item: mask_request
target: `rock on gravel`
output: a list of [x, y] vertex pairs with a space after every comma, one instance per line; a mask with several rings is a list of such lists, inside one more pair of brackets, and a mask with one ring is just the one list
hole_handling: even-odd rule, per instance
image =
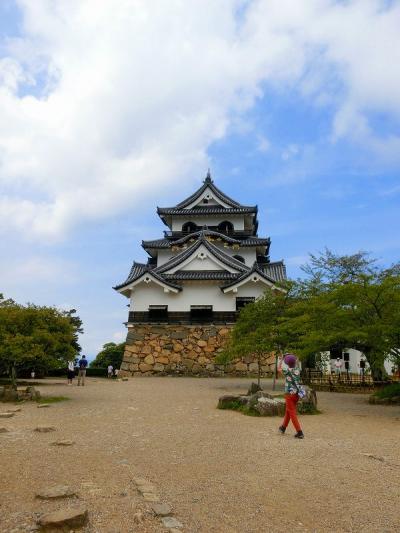
[[9, 408], [8, 407], [7, 412], [12, 413], [20, 412], [22, 411], [21, 407], [11, 407], [13, 408]]
[[71, 497], [76, 495], [75, 490], [68, 486], [64, 485], [55, 485], [57, 486], [48, 487], [42, 490], [36, 494], [36, 497], [40, 499], [55, 499]]
[[46, 433], [54, 431], [56, 431], [56, 428], [53, 426], [37, 426], [34, 430], [35, 432]]
[[133, 521], [137, 524], [141, 524], [144, 520], [144, 517], [142, 512], [139, 511], [135, 513], [133, 517]]
[[57, 511], [44, 515], [39, 519], [37, 523], [45, 530], [51, 530], [57, 528], [61, 529], [66, 527], [70, 528], [74, 528], [83, 526], [86, 522], [88, 517], [88, 512], [86, 508], [80, 507], [79, 508], [65, 509]]
[[58, 446], [71, 446], [76, 443], [74, 442], [76, 441], [68, 440], [58, 440], [60, 441], [55, 441], [51, 443], [51, 445]]
[[143, 495], [143, 494], [148, 493], [152, 493], [155, 491], [155, 487], [153, 485], [149, 484], [144, 484], [137, 487], [138, 492]]
[[8, 429], [4, 427], [0, 427], [0, 433], [5, 433], [9, 431]]
[[0, 418], [10, 418], [14, 416], [14, 413], [12, 412], [6, 412], [4, 413], [0, 413]]
[[151, 505], [151, 507], [156, 516], [167, 516], [171, 514], [172, 512], [171, 508], [168, 504], [162, 503], [155, 503]]
[[175, 528], [179, 529], [183, 527], [183, 524], [179, 522], [176, 518], [172, 517], [164, 517], [161, 519], [164, 526], [165, 527], [169, 529]]
[[159, 502], [159, 497], [155, 494], [151, 492], [152, 493], [143, 493], [142, 495], [144, 500], [148, 502]]
[[45, 403], [37, 405], [37, 408], [47, 408], [51, 406], [52, 405], [48, 403]]

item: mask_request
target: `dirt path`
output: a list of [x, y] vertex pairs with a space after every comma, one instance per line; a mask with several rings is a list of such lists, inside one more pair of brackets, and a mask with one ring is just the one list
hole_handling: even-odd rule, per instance
[[[89, 379], [86, 388], [59, 385], [41, 387], [42, 394], [70, 396], [70, 400], [41, 410], [32, 404], [24, 404], [21, 411], [12, 418], [0, 420], [0, 426], [8, 428], [10, 432], [0, 434], [0, 532], [29, 531], [35, 520], [35, 515], [74, 503], [37, 501], [34, 497], [36, 491], [51, 484], [69, 484], [79, 492], [79, 500], [87, 505], [91, 520], [83, 531], [101, 533], [166, 531], [158, 519], [145, 512], [150, 507], [137, 492], [131, 479], [138, 476], [146, 478], [154, 484], [161, 500], [171, 505], [185, 532], [215, 532], [232, 533], [305, 531], [330, 532], [392, 532], [400, 530], [400, 408], [368, 405], [365, 396], [342, 394], [318, 393], [323, 415], [302, 417], [306, 438], [302, 441], [293, 438], [292, 429], [284, 437], [277, 433], [277, 418], [257, 418], [215, 409], [218, 397], [226, 392], [246, 391], [248, 380], [179, 378], [144, 378], [121, 382]], [[58, 429], [52, 433], [35, 433], [31, 430], [38, 425], [51, 425]], [[76, 443], [69, 447], [56, 447], [49, 443], [59, 439], [73, 439]], [[139, 525], [134, 523], [134, 515], [140, 510], [144, 511], [145, 521]], [[0, 403], [0, 412], [6, 411], [6, 406]]]

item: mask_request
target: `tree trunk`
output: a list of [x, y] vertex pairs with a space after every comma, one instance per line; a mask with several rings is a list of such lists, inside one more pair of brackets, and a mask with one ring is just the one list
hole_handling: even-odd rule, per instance
[[278, 372], [278, 352], [276, 352], [275, 355], [275, 365], [273, 377], [273, 381], [272, 390], [275, 391], [276, 387], [277, 376]]
[[11, 386], [13, 390], [17, 390], [17, 376], [15, 363], [13, 363], [10, 369], [9, 373]]
[[259, 354], [257, 354], [258, 366], [258, 386], [261, 390], [261, 355]]
[[374, 382], [378, 382], [387, 381], [388, 377], [387, 373], [384, 367], [384, 356], [378, 356], [372, 351], [374, 350], [364, 349], [363, 352], [369, 364], [372, 378]]
[[383, 364], [375, 366], [371, 366], [371, 374], [374, 382], [379, 382], [386, 381], [388, 380], [388, 376]]

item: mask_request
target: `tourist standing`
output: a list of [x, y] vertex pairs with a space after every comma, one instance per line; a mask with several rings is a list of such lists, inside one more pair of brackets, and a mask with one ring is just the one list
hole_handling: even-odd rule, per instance
[[296, 430], [295, 438], [303, 439], [304, 435], [297, 417], [297, 404], [300, 398], [304, 396], [305, 392], [300, 383], [300, 370], [297, 363], [297, 357], [293, 354], [285, 354], [280, 369], [285, 377], [285, 398], [286, 406], [285, 415], [282, 424], [279, 428], [279, 431], [284, 434], [288, 425], [291, 420]]
[[75, 362], [76, 361], [72, 360], [68, 362], [67, 377], [69, 386], [72, 385], [72, 380], [74, 379], [75, 375]]
[[110, 365], [112, 364], [108, 365], [107, 369], [108, 373], [108, 378], [112, 378], [113, 374], [113, 370], [114, 370], [112, 365]]
[[362, 379], [363, 382], [365, 377], [365, 372], [366, 362], [364, 358], [361, 358], [360, 361], [359, 365], [360, 369], [360, 375]]
[[78, 386], [80, 386], [82, 380], [82, 386], [86, 385], [85, 384], [85, 380], [87, 364], [88, 364], [84, 354], [82, 356], [78, 363], [79, 370], [78, 371]]
[[341, 375], [341, 371], [343, 363], [341, 359], [341, 358], [338, 357], [335, 362], [334, 365], [336, 374], [339, 379]]

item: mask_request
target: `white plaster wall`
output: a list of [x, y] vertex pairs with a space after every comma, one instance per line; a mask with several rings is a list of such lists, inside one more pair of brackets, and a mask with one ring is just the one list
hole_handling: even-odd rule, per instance
[[264, 293], [268, 288], [266, 284], [260, 281], [254, 282], [250, 281], [238, 287], [237, 293], [233, 295], [237, 297], [255, 297], [256, 299], [262, 297]]
[[[209, 187], [207, 187], [201, 196], [195, 201], [188, 205], [188, 209], [198, 205], [220, 205], [224, 207], [231, 207], [227, 204], [219, 200], [216, 200], [212, 192]], [[202, 201], [205, 198], [209, 199], [208, 200], [208, 204], [203, 204]]]
[[[179, 270], [226, 270], [236, 273], [240, 271], [226, 265], [222, 263], [216, 259], [214, 260], [210, 253], [204, 245], [201, 245], [189, 258], [179, 265], [167, 271], [169, 273], [173, 273]], [[196, 257], [200, 254], [202, 253], [207, 257], [204, 259], [200, 259]]]
[[157, 262], [157, 266], [160, 266], [168, 261], [174, 256], [175, 256], [177, 252], [172, 252], [172, 250], [170, 249], [167, 249], [163, 250], [158, 250]]
[[[231, 257], [235, 255], [239, 255], [243, 257], [247, 266], [252, 266], [256, 260], [256, 247], [242, 248], [238, 250], [234, 250], [230, 248], [225, 248], [222, 243], [218, 243], [214, 241], [212, 244], [216, 246], [222, 251]], [[160, 266], [164, 264], [183, 250], [177, 251], [173, 251], [169, 249], [164, 250], [162, 249], [158, 251], [157, 262], [157, 266]]]
[[226, 268], [222, 266], [208, 257], [202, 260], [196, 257], [191, 261], [183, 266], [178, 266], [178, 270], [190, 271], [205, 270], [226, 270]]
[[148, 311], [149, 305], [168, 305], [168, 311], [190, 311], [190, 305], [212, 305], [214, 311], [234, 311], [236, 308], [236, 295], [229, 294], [224, 295], [217, 284], [195, 283], [185, 284], [183, 290], [177, 294], [171, 293], [165, 293], [163, 288], [152, 282], [149, 285], [141, 284], [135, 287], [134, 291], [131, 296], [131, 300], [130, 311]]

